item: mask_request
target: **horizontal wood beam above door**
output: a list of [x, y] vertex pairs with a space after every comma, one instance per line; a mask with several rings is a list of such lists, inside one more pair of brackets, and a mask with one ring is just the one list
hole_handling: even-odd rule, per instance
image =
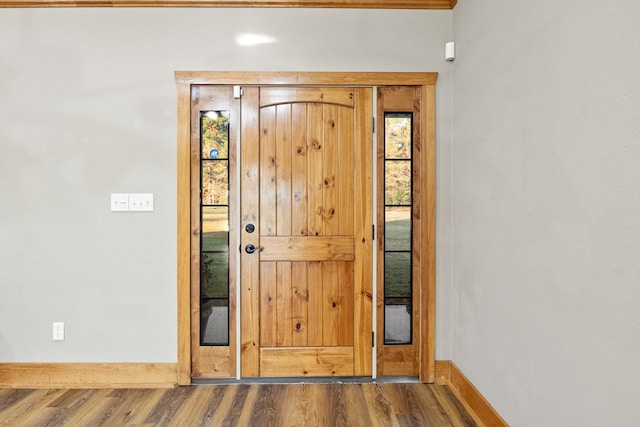
[[360, 8], [383, 9], [452, 9], [458, 0], [0, 0], [0, 8], [24, 8], [35, 7], [39, 8], [50, 7], [257, 7], [318, 8]]
[[175, 75], [177, 84], [216, 84], [220, 85], [269, 86], [278, 85], [351, 86], [416, 85], [435, 85], [439, 73], [433, 72], [403, 72], [397, 73], [381, 72], [255, 72], [203, 71], [199, 72], [187, 71], [177, 71]]

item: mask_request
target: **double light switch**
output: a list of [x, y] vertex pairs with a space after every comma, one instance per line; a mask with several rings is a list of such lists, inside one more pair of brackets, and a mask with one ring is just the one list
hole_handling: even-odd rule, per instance
[[153, 193], [111, 193], [111, 211], [114, 212], [139, 211], [137, 212], [149, 211], [153, 211], [154, 199]]

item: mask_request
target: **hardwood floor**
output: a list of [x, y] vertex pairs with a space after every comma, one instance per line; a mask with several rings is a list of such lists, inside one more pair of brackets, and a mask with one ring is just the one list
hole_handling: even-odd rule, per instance
[[203, 385], [170, 389], [95, 389], [39, 390], [0, 389], [0, 425], [5, 426], [350, 426], [473, 426], [477, 425], [447, 386], [420, 383], [382, 384], [301, 384]]

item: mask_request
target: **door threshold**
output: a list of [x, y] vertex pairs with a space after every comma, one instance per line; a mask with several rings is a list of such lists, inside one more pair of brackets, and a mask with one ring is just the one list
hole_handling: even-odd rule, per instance
[[365, 384], [388, 383], [420, 383], [419, 377], [401, 376], [383, 376], [375, 379], [368, 377], [289, 377], [267, 378], [244, 378], [239, 380], [231, 378], [192, 378], [191, 385], [226, 385], [239, 384], [243, 385], [262, 384]]

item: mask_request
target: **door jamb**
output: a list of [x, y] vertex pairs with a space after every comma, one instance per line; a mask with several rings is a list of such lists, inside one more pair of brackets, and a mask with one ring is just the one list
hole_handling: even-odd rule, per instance
[[373, 86], [402, 86], [406, 85], [421, 86], [422, 98], [421, 120], [422, 126], [420, 146], [427, 148], [421, 151], [419, 161], [425, 166], [419, 180], [427, 196], [421, 199], [421, 218], [426, 218], [422, 224], [422, 251], [425, 262], [421, 265], [420, 280], [421, 285], [420, 300], [421, 311], [420, 326], [422, 336], [420, 350], [420, 381], [432, 384], [435, 379], [435, 86], [438, 73], [414, 72], [405, 73], [381, 72], [175, 72], [178, 96], [177, 127], [177, 329], [177, 384], [182, 385], [191, 385], [191, 330], [190, 313], [191, 290], [190, 277], [191, 255], [190, 239], [191, 231], [190, 181], [191, 155], [190, 143], [191, 135], [191, 85], [248, 85]]

